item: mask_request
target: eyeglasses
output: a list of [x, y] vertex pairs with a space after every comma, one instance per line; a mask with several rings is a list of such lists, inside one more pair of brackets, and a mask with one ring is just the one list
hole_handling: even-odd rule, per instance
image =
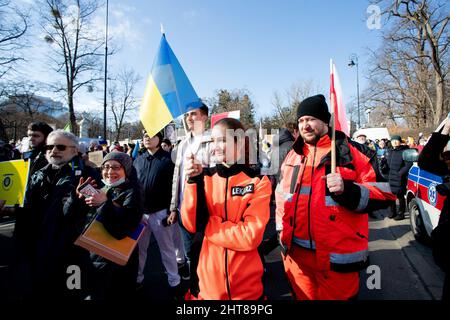
[[110, 169], [112, 169], [114, 171], [118, 171], [123, 167], [119, 165], [109, 166], [111, 165], [104, 165], [100, 168], [102, 168], [102, 170], [107, 171]]
[[53, 150], [56, 147], [58, 151], [65, 151], [67, 147], [68, 148], [75, 148], [75, 146], [69, 146], [63, 145], [57, 144], [59, 145], [46, 145], [46, 150], [49, 151]]

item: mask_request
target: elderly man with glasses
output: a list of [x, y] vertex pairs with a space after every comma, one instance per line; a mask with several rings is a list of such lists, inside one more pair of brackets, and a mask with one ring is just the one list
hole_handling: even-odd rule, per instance
[[[11, 292], [9, 296], [13, 299], [43, 299], [47, 300], [56, 299], [85, 299], [86, 291], [87, 269], [89, 265], [89, 253], [80, 247], [76, 247], [73, 243], [83, 230], [86, 220], [86, 211], [81, 209], [82, 201], [76, 197], [76, 188], [81, 177], [88, 178], [100, 181], [98, 173], [91, 168], [85, 167], [78, 157], [78, 138], [71, 133], [59, 129], [48, 134], [45, 155], [48, 165], [37, 171], [31, 176], [25, 197], [24, 209], [17, 216], [14, 234], [15, 256], [10, 269], [13, 273], [11, 277]], [[78, 278], [68, 279], [74, 272], [78, 272]]]

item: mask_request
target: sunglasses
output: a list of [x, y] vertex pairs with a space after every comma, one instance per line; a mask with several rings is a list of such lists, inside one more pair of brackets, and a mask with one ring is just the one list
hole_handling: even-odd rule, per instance
[[49, 151], [53, 150], [56, 147], [57, 150], [60, 151], [64, 151], [68, 148], [75, 148], [75, 146], [69, 146], [63, 145], [57, 144], [59, 145], [46, 145], [46, 150]]

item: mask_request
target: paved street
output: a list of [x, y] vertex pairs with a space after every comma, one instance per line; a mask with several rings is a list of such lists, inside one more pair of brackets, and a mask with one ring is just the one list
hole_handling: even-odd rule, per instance
[[[371, 265], [376, 265], [380, 267], [381, 281], [381, 288], [369, 290], [366, 284], [367, 279], [370, 275], [365, 272], [361, 272], [361, 288], [359, 300], [431, 300], [440, 298], [443, 280], [443, 274], [433, 262], [430, 248], [416, 241], [409, 230], [409, 218], [402, 221], [395, 221], [387, 218], [388, 212], [376, 212], [377, 219], [370, 218], [370, 237]], [[156, 243], [153, 238], [149, 250], [149, 259], [146, 268], [146, 276], [143, 289], [139, 292], [138, 297], [147, 300], [164, 300], [168, 298], [168, 285]], [[266, 255], [266, 268], [265, 283], [266, 295], [270, 299], [292, 300], [283, 270], [278, 247]], [[0, 227], [0, 299], [5, 292], [4, 288], [7, 274], [7, 261], [11, 254], [11, 238], [13, 226], [10, 222], [3, 221]], [[272, 219], [265, 236], [273, 234], [273, 221]], [[186, 280], [182, 284], [187, 285]]]
[[370, 219], [370, 240], [369, 244], [371, 264], [380, 266], [381, 275], [381, 289], [368, 290], [366, 283], [367, 276], [366, 272], [362, 272], [360, 299], [365, 300], [390, 300], [394, 299], [405, 300], [415, 299], [420, 300], [440, 299], [444, 277], [443, 273], [434, 263], [431, 251], [429, 247], [418, 242], [411, 233], [409, 223], [409, 215], [407, 214], [405, 219], [401, 221], [396, 221], [387, 217], [390, 214], [386, 211], [376, 212], [377, 219]]

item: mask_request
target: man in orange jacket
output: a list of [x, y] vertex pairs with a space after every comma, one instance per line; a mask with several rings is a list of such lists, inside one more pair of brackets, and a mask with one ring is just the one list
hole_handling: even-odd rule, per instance
[[368, 212], [389, 206], [395, 199], [387, 183], [380, 183], [375, 153], [366, 147], [352, 141], [342, 132], [336, 131], [336, 158], [337, 168], [336, 173], [331, 173], [331, 131], [329, 127], [330, 116], [324, 95], [316, 95], [301, 102], [297, 111], [298, 123], [300, 134], [286, 158], [281, 168], [281, 180], [276, 190], [277, 215], [282, 218], [282, 226], [281, 239], [285, 270], [296, 299], [343, 300], [355, 297], [359, 290], [359, 271], [368, 265]]

